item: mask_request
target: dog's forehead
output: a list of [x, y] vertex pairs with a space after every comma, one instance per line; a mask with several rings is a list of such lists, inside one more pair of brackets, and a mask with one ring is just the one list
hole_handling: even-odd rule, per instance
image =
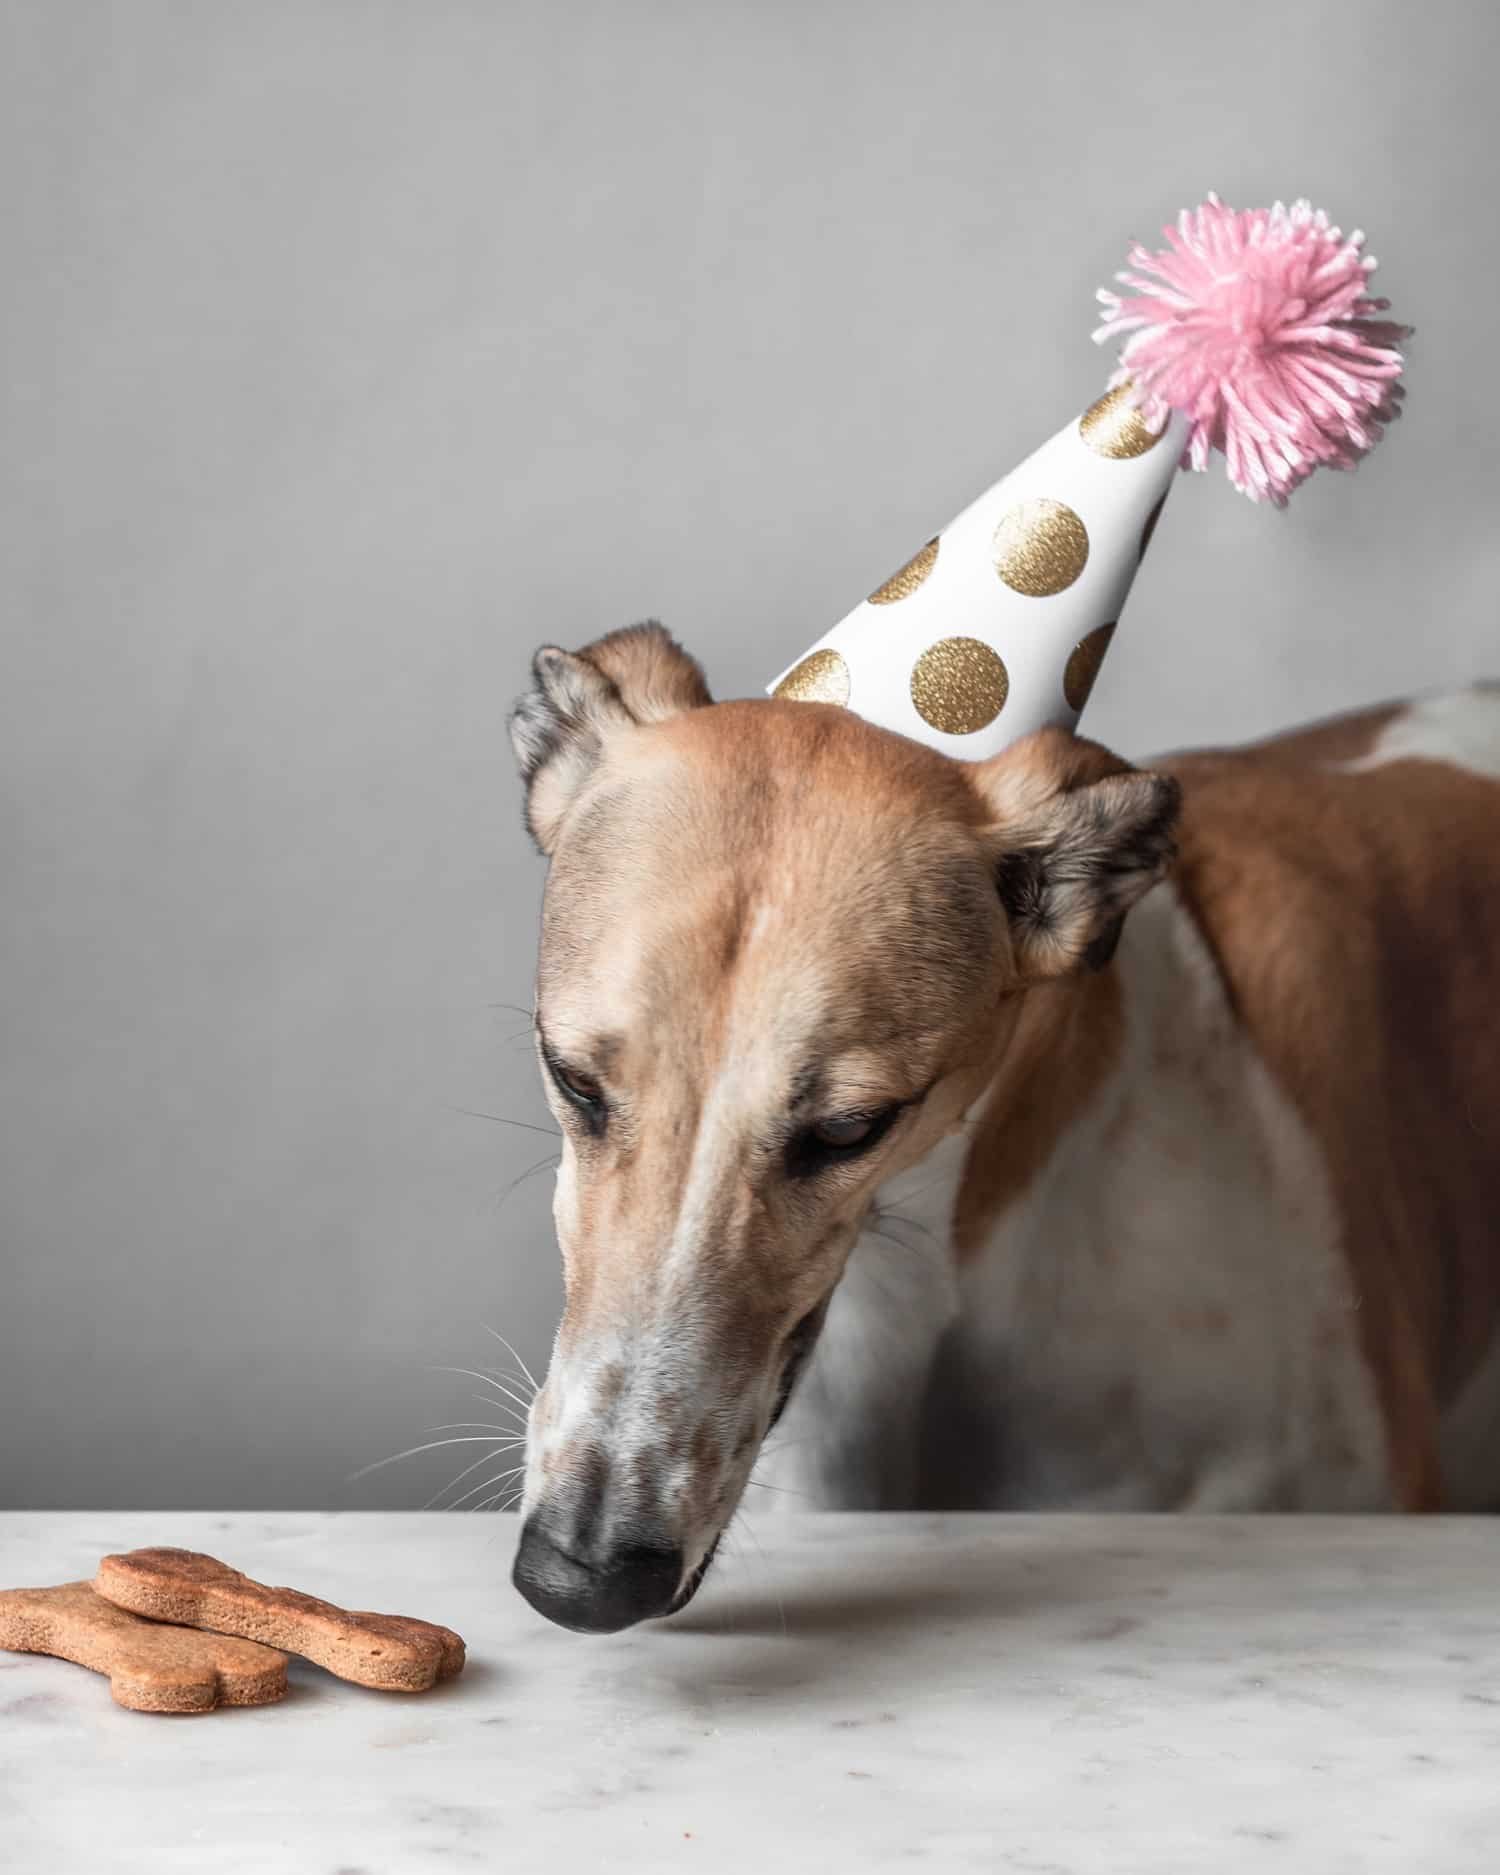
[[720, 705], [689, 720], [626, 738], [575, 809], [555, 853], [544, 912], [540, 983], [545, 1000], [563, 994], [570, 1005], [620, 1002], [632, 1011], [671, 1009], [674, 1023], [684, 1020], [683, 997], [727, 996], [777, 1032], [825, 1031], [831, 1046], [873, 1031], [942, 1023], [986, 966], [997, 904], [977, 843], [967, 793], [925, 749], [914, 762], [898, 738], [797, 734], [799, 706], [784, 706], [794, 721], [736, 720]]
[[712, 706], [623, 734], [611, 742], [569, 823], [557, 857], [566, 862], [583, 858], [595, 871], [622, 871], [644, 865], [670, 877], [712, 868], [740, 878], [771, 867], [785, 874], [809, 863], [825, 864], [843, 852], [865, 864], [877, 853], [898, 869], [906, 852], [916, 874], [934, 847], [956, 851], [983, 816], [957, 765], [931, 751], [824, 706], [740, 702]]

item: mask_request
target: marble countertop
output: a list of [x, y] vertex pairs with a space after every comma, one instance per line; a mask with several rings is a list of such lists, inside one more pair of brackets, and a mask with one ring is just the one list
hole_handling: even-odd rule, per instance
[[550, 1628], [508, 1586], [514, 1520], [427, 1514], [0, 1514], [0, 1585], [33, 1585], [89, 1575], [102, 1552], [154, 1542], [208, 1549], [261, 1578], [456, 1625], [470, 1643], [465, 1676], [427, 1696], [376, 1695], [294, 1662], [291, 1696], [281, 1706], [166, 1719], [116, 1709], [101, 1677], [53, 1660], [0, 1652], [0, 1866], [10, 1875], [218, 1874], [409, 1875], [448, 1869], [781, 1871], [904, 1868], [1221, 1875], [1249, 1869], [1436, 1875], [1500, 1867], [1500, 1520], [791, 1515], [741, 1524], [698, 1602], [677, 1620], [600, 1640]]

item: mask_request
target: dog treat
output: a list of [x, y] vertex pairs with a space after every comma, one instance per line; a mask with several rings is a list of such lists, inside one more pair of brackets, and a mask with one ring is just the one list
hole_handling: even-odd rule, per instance
[[343, 1679], [381, 1690], [422, 1691], [461, 1672], [465, 1658], [464, 1641], [449, 1629], [413, 1618], [346, 1610], [296, 1590], [264, 1585], [208, 1555], [175, 1548], [147, 1548], [103, 1558], [93, 1584], [101, 1596], [136, 1615], [241, 1637], [303, 1656]]
[[54, 1656], [108, 1676], [114, 1701], [131, 1710], [162, 1713], [196, 1713], [224, 1706], [263, 1705], [283, 1699], [287, 1689], [286, 1653], [253, 1641], [145, 1620], [99, 1596], [87, 1581], [54, 1586], [0, 1591], [0, 1648]]

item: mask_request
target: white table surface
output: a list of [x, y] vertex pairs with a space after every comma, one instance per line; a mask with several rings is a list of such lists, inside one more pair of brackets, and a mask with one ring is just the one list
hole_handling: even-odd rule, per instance
[[410, 1875], [450, 1869], [768, 1871], [906, 1868], [1221, 1875], [1247, 1870], [1428, 1874], [1500, 1869], [1500, 1520], [789, 1516], [742, 1527], [694, 1608], [674, 1621], [603, 1639], [565, 1634], [534, 1615], [508, 1585], [514, 1520], [456, 1515], [0, 1514], [0, 1585], [33, 1585], [89, 1575], [100, 1553], [153, 1542], [206, 1549], [264, 1579], [454, 1625], [467, 1636], [470, 1664], [461, 1680], [425, 1696], [376, 1695], [297, 1663], [284, 1705], [167, 1719], [116, 1709], [101, 1677], [50, 1659], [0, 1652], [0, 1867], [9, 1875], [110, 1875], [114, 1871]]

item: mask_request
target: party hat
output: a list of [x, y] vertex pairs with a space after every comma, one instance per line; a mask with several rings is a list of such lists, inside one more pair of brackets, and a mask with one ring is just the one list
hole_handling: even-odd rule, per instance
[[1202, 469], [1219, 450], [1237, 488], [1278, 505], [1316, 466], [1353, 467], [1399, 410], [1404, 328], [1376, 317], [1388, 306], [1364, 291], [1375, 262], [1362, 254], [1363, 234], [1344, 235], [1307, 202], [1236, 212], [1212, 197], [1164, 231], [1169, 247], [1154, 254], [1136, 244], [1119, 279], [1135, 296], [1100, 292], [1106, 315], [1095, 339], [1126, 338], [1107, 393], [964, 510], [769, 686], [776, 697], [845, 705], [867, 719], [965, 759], [983, 759], [1041, 726], [1076, 724], [1117, 627], [1130, 587], [1179, 466]]

